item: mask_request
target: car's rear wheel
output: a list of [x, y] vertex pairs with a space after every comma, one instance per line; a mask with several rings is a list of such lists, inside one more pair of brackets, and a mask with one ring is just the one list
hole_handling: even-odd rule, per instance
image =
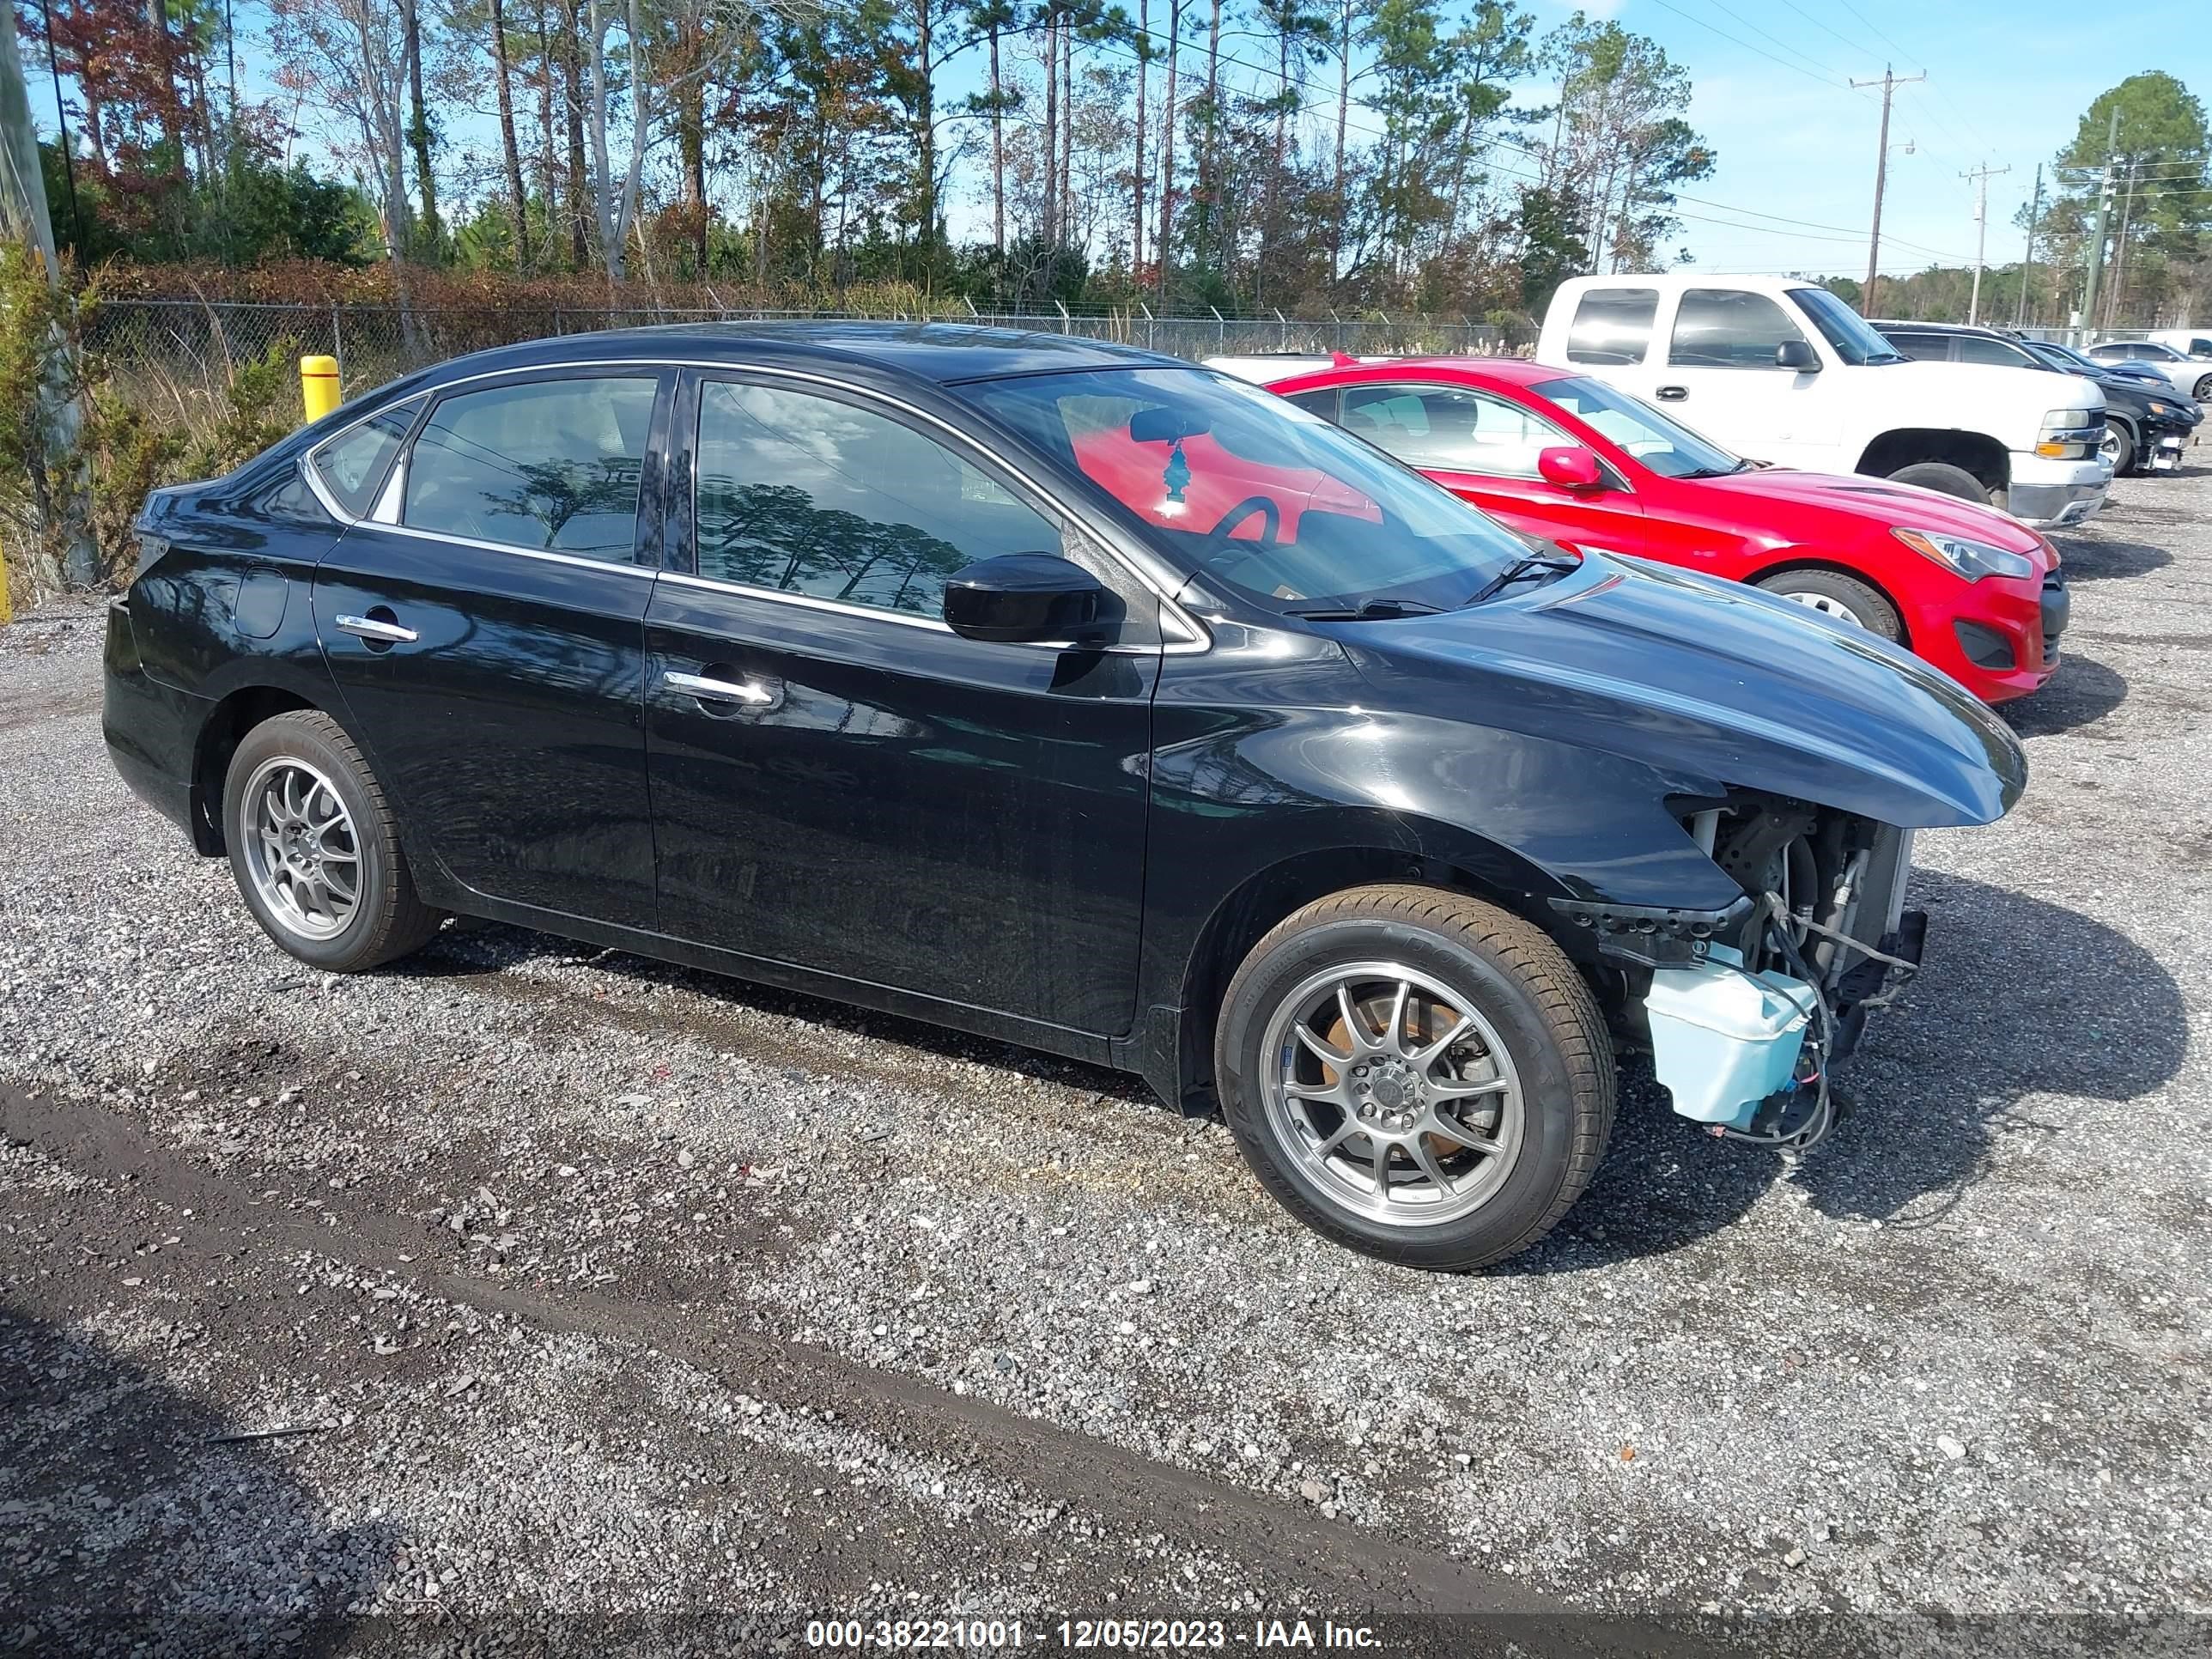
[[2192, 392], [2192, 398], [2198, 403], [2212, 402], [2212, 374], [2207, 374], [2197, 381]]
[[2131, 434], [2118, 422], [2107, 420], [2104, 439], [2100, 445], [2099, 453], [2116, 477], [2126, 475], [2133, 467], [2136, 457], [2136, 446]]
[[1816, 569], [1784, 571], [1756, 583], [1762, 590], [1817, 611], [1837, 620], [1855, 624], [1898, 644], [1905, 637], [1896, 608], [1879, 592], [1868, 584], [1837, 572]]
[[231, 760], [224, 792], [223, 825], [233, 872], [249, 908], [276, 944], [301, 961], [331, 972], [362, 971], [412, 952], [435, 933], [443, 916], [421, 902], [414, 889], [392, 814], [365, 761], [337, 722], [320, 711], [300, 710], [275, 716], [248, 732]]
[[1328, 896], [1287, 917], [1255, 946], [1231, 981], [1218, 1020], [1215, 1062], [1224, 1115], [1249, 1165], [1277, 1199], [1313, 1228], [1358, 1250], [1415, 1267], [1453, 1270], [1480, 1268], [1542, 1238], [1589, 1183], [1612, 1125], [1615, 1081], [1610, 1040], [1589, 988], [1557, 945], [1528, 922], [1462, 894], [1419, 885], [1375, 885]]
[[1924, 462], [1906, 465], [1887, 476], [1893, 482], [1921, 487], [1985, 506], [1992, 505], [1995, 499], [1991, 489], [1966, 469], [1948, 463]]

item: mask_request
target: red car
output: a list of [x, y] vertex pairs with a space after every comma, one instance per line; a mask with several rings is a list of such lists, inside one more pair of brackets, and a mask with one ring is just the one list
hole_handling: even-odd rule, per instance
[[1769, 467], [1735, 456], [1640, 400], [1589, 377], [1517, 360], [1442, 358], [1339, 362], [1270, 383], [1272, 392], [1370, 441], [1521, 532], [1567, 546], [1624, 553], [1754, 585], [1897, 641], [1991, 703], [2034, 692], [2054, 672], [2069, 604], [2057, 550], [2041, 535], [1998, 511], [1911, 485]]

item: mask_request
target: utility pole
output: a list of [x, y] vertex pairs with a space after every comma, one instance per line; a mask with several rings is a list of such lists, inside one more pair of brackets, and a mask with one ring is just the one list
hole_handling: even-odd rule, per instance
[[2119, 113], [2116, 100], [2108, 130], [2107, 154], [2097, 210], [2092, 226], [2089, 264], [2082, 306], [2075, 319], [2078, 327], [2094, 328], [2095, 307], [2104, 256], [2107, 216], [2112, 194], [2112, 172]]
[[1862, 297], [1862, 314], [1873, 315], [1878, 262], [1881, 211], [1885, 186], [1892, 98], [1896, 87], [1925, 80], [1924, 73], [1906, 77], [1895, 77], [1887, 64], [1880, 82], [1853, 81], [1850, 83], [1854, 88], [1878, 84], [1883, 88], [1875, 184], [1867, 276]]
[[2042, 166], [2038, 164], [2026, 246], [2023, 257], [2014, 325], [2015, 329], [2021, 327], [2025, 320], [2029, 280], [2032, 270], [2034, 241], [2039, 215], [2040, 194], [2043, 172]]
[[1968, 324], [1972, 326], [1978, 322], [1979, 291], [1985, 258], [1987, 185], [1990, 177], [2008, 173], [2008, 167], [1993, 168], [1984, 164], [1979, 167], [1961, 174], [1962, 178], [1975, 183], [1977, 189], [1976, 220], [1977, 234], [1977, 251], [1970, 304]]
[[2114, 245], [2112, 279], [2106, 302], [2106, 329], [2108, 332], [2116, 326], [2124, 289], [2129, 237], [2132, 215], [2132, 202], [2137, 170], [2136, 163], [2130, 160], [2124, 163], [2127, 174], [2127, 186], [2119, 227]]

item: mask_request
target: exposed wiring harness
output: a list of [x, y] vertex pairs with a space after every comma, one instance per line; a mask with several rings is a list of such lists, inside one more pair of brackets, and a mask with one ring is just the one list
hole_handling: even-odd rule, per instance
[[[1802, 1153], [1824, 1139], [1835, 1126], [1837, 1116], [1829, 1082], [1829, 1060], [1835, 1045], [1833, 1017], [1826, 997], [1784, 923], [1785, 917], [1862, 951], [1867, 949], [1856, 941], [1791, 915], [1783, 899], [1770, 891], [1762, 896], [1769, 940], [1813, 995], [1813, 1006], [1808, 1011], [1815, 1030], [1807, 1040], [1816, 1051], [1814, 1071], [1810, 1078], [1796, 1079], [1799, 1085], [1812, 1081], [1817, 1091], [1813, 1111], [1802, 1127], [1787, 1133], [1762, 1134], [1714, 1124], [1710, 1131], [1717, 1138]], [[1775, 989], [1738, 965], [1736, 970], [1768, 992]]]

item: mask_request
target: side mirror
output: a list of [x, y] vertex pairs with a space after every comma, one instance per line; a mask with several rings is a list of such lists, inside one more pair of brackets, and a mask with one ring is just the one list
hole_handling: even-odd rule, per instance
[[962, 569], [948, 580], [941, 604], [944, 620], [960, 636], [983, 641], [1016, 643], [1073, 640], [1094, 628], [1108, 596], [1104, 587], [1090, 574], [1064, 557], [1042, 553], [1019, 553], [980, 561]]
[[1802, 339], [1783, 341], [1778, 347], [1775, 360], [1777, 367], [1796, 372], [1819, 372], [1821, 367], [1820, 360], [1810, 344]]
[[1544, 480], [1561, 489], [1580, 491], [1598, 489], [1604, 480], [1599, 462], [1593, 452], [1581, 446], [1555, 446], [1543, 448], [1538, 455], [1538, 471]]

